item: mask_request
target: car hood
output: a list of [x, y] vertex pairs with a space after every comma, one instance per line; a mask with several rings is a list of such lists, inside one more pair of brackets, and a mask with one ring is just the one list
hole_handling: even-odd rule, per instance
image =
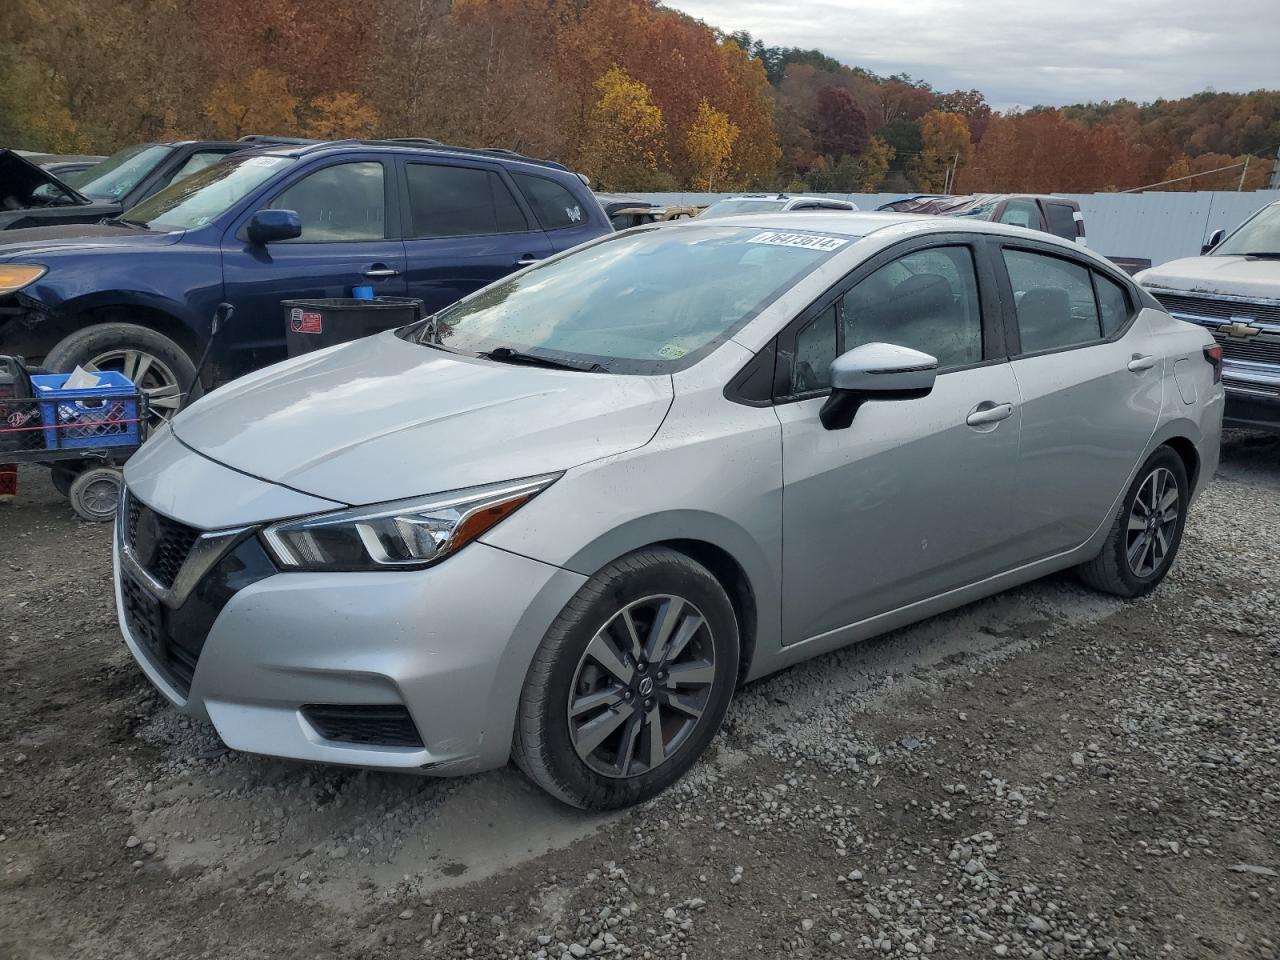
[[1135, 278], [1143, 287], [1200, 294], [1221, 295], [1280, 300], [1280, 260], [1253, 258], [1238, 256], [1204, 256], [1175, 260], [1141, 272]]
[[670, 377], [639, 377], [562, 371], [505, 364], [459, 356], [406, 341], [389, 332], [277, 364], [218, 389], [174, 419], [173, 432], [188, 447], [226, 466], [312, 495], [357, 506], [554, 472], [644, 445], [653, 437], [670, 407], [673, 394]]
[[[15, 190], [26, 196], [42, 186], [50, 186], [76, 203], [90, 203], [89, 199], [51, 173], [38, 166], [10, 149], [0, 149], [0, 184], [4, 185], [5, 193]], [[19, 208], [31, 208], [30, 204]], [[5, 209], [17, 209], [11, 207]]]
[[21, 228], [0, 232], [0, 262], [21, 258], [25, 260], [96, 249], [115, 250], [171, 244], [181, 237], [181, 232], [164, 232], [123, 225], [91, 224], [74, 224], [59, 226]]

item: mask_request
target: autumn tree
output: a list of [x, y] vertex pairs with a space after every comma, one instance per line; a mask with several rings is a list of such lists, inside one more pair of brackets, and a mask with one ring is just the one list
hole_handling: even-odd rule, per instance
[[379, 122], [377, 111], [354, 92], [345, 91], [313, 98], [309, 105], [310, 118], [305, 125], [306, 136], [322, 139], [363, 138], [372, 136]]
[[727, 168], [735, 143], [740, 135], [740, 129], [730, 121], [727, 115], [711, 106], [704, 98], [699, 105], [698, 115], [691, 127], [688, 136], [688, 150], [694, 169], [694, 187], [711, 192], [721, 180]]
[[228, 77], [218, 82], [210, 93], [205, 108], [213, 135], [233, 139], [251, 133], [263, 133], [294, 132], [298, 127], [297, 114], [298, 99], [289, 93], [287, 78], [281, 74], [261, 67], [239, 77]]
[[664, 158], [663, 142], [664, 122], [662, 110], [654, 104], [648, 87], [615, 65], [595, 83], [597, 98], [590, 113], [581, 154], [581, 166], [600, 189], [641, 189], [652, 180]]
[[920, 120], [922, 148], [919, 154], [911, 163], [910, 170], [918, 188], [925, 192], [942, 192], [950, 186], [952, 177], [948, 174], [969, 162], [973, 151], [969, 126], [961, 113], [935, 110], [924, 115]]
[[856, 156], [865, 150], [869, 141], [866, 116], [851, 95], [845, 90], [828, 86], [818, 92], [814, 124], [816, 145], [821, 153], [834, 156], [850, 155]]

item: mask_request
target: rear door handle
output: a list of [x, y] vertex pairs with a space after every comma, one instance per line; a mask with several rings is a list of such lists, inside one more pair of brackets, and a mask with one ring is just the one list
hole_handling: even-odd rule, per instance
[[363, 276], [367, 278], [378, 278], [399, 276], [400, 271], [381, 264], [375, 264], [363, 270]]
[[539, 262], [542, 258], [529, 255], [525, 255], [517, 260], [514, 265], [517, 267], [525, 267]]
[[1012, 415], [1014, 407], [1012, 403], [1005, 403], [997, 404], [987, 401], [979, 405], [967, 416], [966, 423], [971, 426], [979, 426], [997, 423], [1006, 419]]
[[1149, 355], [1141, 355], [1135, 354], [1127, 364], [1127, 368], [1130, 372], [1139, 373], [1150, 369], [1156, 365], [1156, 357]]

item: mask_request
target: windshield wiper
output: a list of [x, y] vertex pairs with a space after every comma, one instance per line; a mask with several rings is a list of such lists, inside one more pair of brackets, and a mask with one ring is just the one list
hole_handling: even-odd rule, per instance
[[125, 226], [150, 230], [146, 224], [141, 222], [127, 219], [122, 217], [116, 217], [104, 218], [102, 223], [115, 226]]
[[584, 363], [551, 358], [516, 350], [510, 347], [502, 346], [477, 355], [493, 361], [583, 372], [606, 372], [606, 368], [598, 363]]
[[1280, 259], [1280, 251], [1251, 251], [1243, 254], [1241, 256], [1265, 259]]

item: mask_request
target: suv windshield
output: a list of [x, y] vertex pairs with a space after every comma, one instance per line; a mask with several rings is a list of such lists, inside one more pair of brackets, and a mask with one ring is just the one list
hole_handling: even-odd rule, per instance
[[1212, 255], [1219, 256], [1258, 254], [1274, 257], [1280, 257], [1280, 205], [1274, 204], [1264, 208], [1252, 218], [1243, 224], [1212, 251]]
[[170, 186], [124, 213], [120, 219], [126, 222], [159, 230], [184, 230], [203, 226], [227, 210], [266, 180], [296, 161], [291, 157], [267, 155], [233, 155]]
[[172, 151], [173, 147], [152, 144], [130, 147], [119, 151], [92, 167], [66, 175], [62, 179], [87, 197], [104, 200], [119, 200], [132, 190], [145, 177]]
[[725, 200], [714, 203], [699, 215], [699, 219], [706, 219], [734, 215], [767, 212], [778, 212], [784, 208], [786, 201], [773, 199], [751, 199], [747, 200]]
[[614, 373], [651, 375], [668, 373], [689, 365], [707, 354], [813, 269], [856, 238], [805, 231], [785, 232], [727, 224], [650, 228], [614, 236], [497, 283], [439, 313], [418, 332], [419, 342], [439, 344], [448, 349], [473, 354], [526, 355]]

